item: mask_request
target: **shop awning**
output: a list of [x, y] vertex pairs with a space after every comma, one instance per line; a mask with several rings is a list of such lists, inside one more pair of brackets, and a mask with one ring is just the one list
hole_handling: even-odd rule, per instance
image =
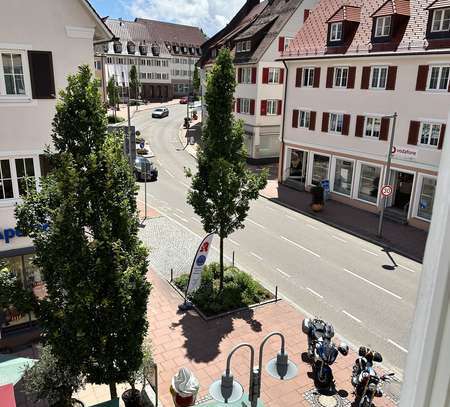
[[0, 355], [0, 386], [12, 384], [13, 386], [19, 382], [23, 376], [25, 369], [34, 365], [38, 361], [36, 360], [27, 358], [17, 357], [9, 355]]
[[14, 392], [14, 386], [11, 384], [6, 384], [8, 385], [0, 386], [0, 405], [3, 407], [16, 407], [15, 397]]

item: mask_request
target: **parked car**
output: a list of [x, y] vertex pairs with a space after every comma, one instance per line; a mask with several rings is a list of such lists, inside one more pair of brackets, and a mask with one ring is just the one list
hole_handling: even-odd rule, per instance
[[[137, 181], [145, 180], [146, 179], [149, 181], [156, 181], [158, 176], [158, 170], [154, 165], [152, 161], [147, 158], [142, 156], [138, 156], [135, 160], [134, 170], [134, 174]], [[147, 175], [144, 174], [147, 173]]]
[[162, 108], [156, 108], [152, 113], [152, 118], [161, 118], [169, 116], [169, 112], [168, 108], [164, 107], [160, 107]]
[[179, 103], [182, 104], [187, 104], [189, 100], [188, 96], [183, 96], [182, 98], [181, 96]]

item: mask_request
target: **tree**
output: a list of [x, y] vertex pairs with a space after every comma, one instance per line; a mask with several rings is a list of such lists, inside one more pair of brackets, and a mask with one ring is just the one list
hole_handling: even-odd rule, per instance
[[250, 201], [258, 198], [258, 191], [265, 187], [267, 180], [267, 173], [263, 172], [259, 175], [251, 173], [246, 164], [246, 153], [243, 143], [243, 123], [235, 121], [232, 113], [233, 95], [236, 86], [234, 68], [229, 50], [224, 49], [219, 52], [217, 61], [208, 77], [205, 99], [208, 110], [207, 120], [202, 133], [202, 141], [197, 156], [198, 160], [197, 171], [192, 180], [192, 189], [188, 194], [187, 201], [201, 218], [206, 232], [218, 234], [220, 239], [220, 290], [222, 290], [224, 269], [223, 258], [223, 241], [236, 230], [244, 227], [244, 222], [247, 216]]
[[107, 86], [107, 91], [109, 103], [109, 106], [114, 108], [114, 116], [116, 116], [116, 108], [119, 103], [119, 92], [117, 84], [114, 76], [112, 76], [109, 80]]
[[[48, 295], [41, 303], [40, 318], [44, 337], [59, 361], [72, 372], [80, 371], [92, 383], [110, 385], [112, 398], [116, 396], [116, 383], [125, 381], [142, 364], [142, 342], [147, 330], [146, 312], [150, 286], [146, 279], [147, 265], [147, 251], [137, 236], [139, 222], [137, 214], [136, 191], [132, 170], [123, 152], [123, 137], [107, 132], [106, 111], [102, 105], [98, 89], [88, 66], [81, 66], [77, 75], [69, 76], [67, 88], [61, 92], [53, 125], [52, 139], [55, 152], [46, 152], [53, 169], [49, 176], [41, 179], [41, 189], [28, 195], [16, 210], [18, 225], [22, 231], [33, 239], [36, 249], [36, 263], [42, 271]], [[42, 224], [49, 225], [47, 231], [43, 231]]]
[[135, 65], [133, 65], [130, 70], [129, 76], [130, 80], [129, 85], [130, 89], [130, 93], [129, 94], [131, 99], [139, 99], [139, 94], [140, 82], [138, 76], [137, 70]]
[[198, 94], [200, 90], [200, 85], [201, 85], [199, 73], [198, 68], [196, 65], [194, 70], [193, 77], [193, 87], [196, 94]]

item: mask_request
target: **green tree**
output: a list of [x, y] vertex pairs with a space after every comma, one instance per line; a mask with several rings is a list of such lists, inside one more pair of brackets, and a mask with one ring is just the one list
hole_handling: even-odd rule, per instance
[[193, 77], [193, 88], [195, 92], [195, 94], [199, 94], [201, 84], [200, 79], [199, 71], [197, 66], [196, 65], [194, 70]]
[[267, 180], [267, 173], [255, 174], [251, 173], [246, 164], [246, 153], [243, 143], [243, 125], [241, 121], [235, 122], [232, 111], [233, 97], [235, 86], [235, 74], [231, 56], [229, 50], [223, 49], [219, 54], [216, 63], [208, 76], [205, 100], [208, 110], [207, 120], [203, 129], [201, 146], [198, 151], [197, 173], [193, 176], [192, 189], [188, 194], [187, 201], [201, 218], [206, 232], [218, 234], [220, 239], [220, 290], [223, 289], [224, 264], [223, 259], [223, 241], [237, 229], [244, 228], [244, 224], [249, 208], [249, 201], [257, 199], [259, 190], [265, 187]]
[[[150, 286], [146, 279], [147, 265], [147, 251], [137, 236], [139, 222], [137, 214], [136, 187], [131, 169], [123, 152], [123, 136], [108, 134], [106, 116], [97, 87], [88, 66], [81, 66], [77, 75], [69, 76], [67, 88], [61, 92], [53, 125], [52, 139], [55, 151], [47, 154], [53, 169], [49, 176], [42, 179], [40, 190], [28, 195], [16, 211], [19, 228], [33, 239], [36, 249], [36, 264], [41, 268], [49, 296], [41, 303], [40, 317], [44, 336], [58, 360], [73, 373], [80, 371], [92, 383], [110, 385], [112, 398], [116, 396], [116, 383], [126, 381], [142, 363], [142, 343], [147, 330], [146, 312]], [[43, 231], [42, 224], [49, 224], [48, 231]]]
[[114, 76], [112, 76], [109, 80], [107, 86], [107, 92], [108, 96], [109, 106], [114, 108], [114, 116], [116, 116], [116, 110], [117, 106], [119, 103], [119, 90]]
[[129, 77], [130, 81], [129, 83], [130, 93], [130, 98], [135, 99], [139, 99], [139, 94], [140, 82], [138, 76], [137, 70], [135, 65], [133, 65], [130, 70]]

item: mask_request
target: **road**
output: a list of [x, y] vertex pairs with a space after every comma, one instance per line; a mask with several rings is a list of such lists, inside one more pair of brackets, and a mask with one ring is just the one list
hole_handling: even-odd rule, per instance
[[[415, 307], [417, 289], [421, 270], [421, 264], [391, 252], [392, 259], [378, 246], [338, 230], [262, 198], [252, 203], [245, 229], [234, 233], [225, 243], [225, 254], [230, 257], [234, 251], [239, 266], [253, 275], [272, 291], [277, 285], [282, 297], [309, 315], [317, 315], [333, 324], [338, 334], [355, 347], [369, 345], [382, 353], [387, 367], [392, 369], [401, 377], [406, 360], [410, 328]], [[198, 238], [205, 235], [200, 220], [185, 200], [190, 181], [184, 175], [184, 167], [195, 169], [196, 160], [183, 150], [178, 138], [179, 127], [185, 114], [185, 106], [170, 107], [170, 117], [163, 119], [151, 119], [149, 112], [137, 112], [132, 122], [150, 144], [155, 156], [154, 161], [159, 170], [159, 180], [149, 185], [147, 197], [150, 205], [166, 215], [181, 228], [188, 230]], [[393, 271], [382, 267], [393, 264], [392, 258], [398, 265]], [[301, 321], [296, 321], [301, 334]], [[139, 199], [143, 199], [143, 185]]]

